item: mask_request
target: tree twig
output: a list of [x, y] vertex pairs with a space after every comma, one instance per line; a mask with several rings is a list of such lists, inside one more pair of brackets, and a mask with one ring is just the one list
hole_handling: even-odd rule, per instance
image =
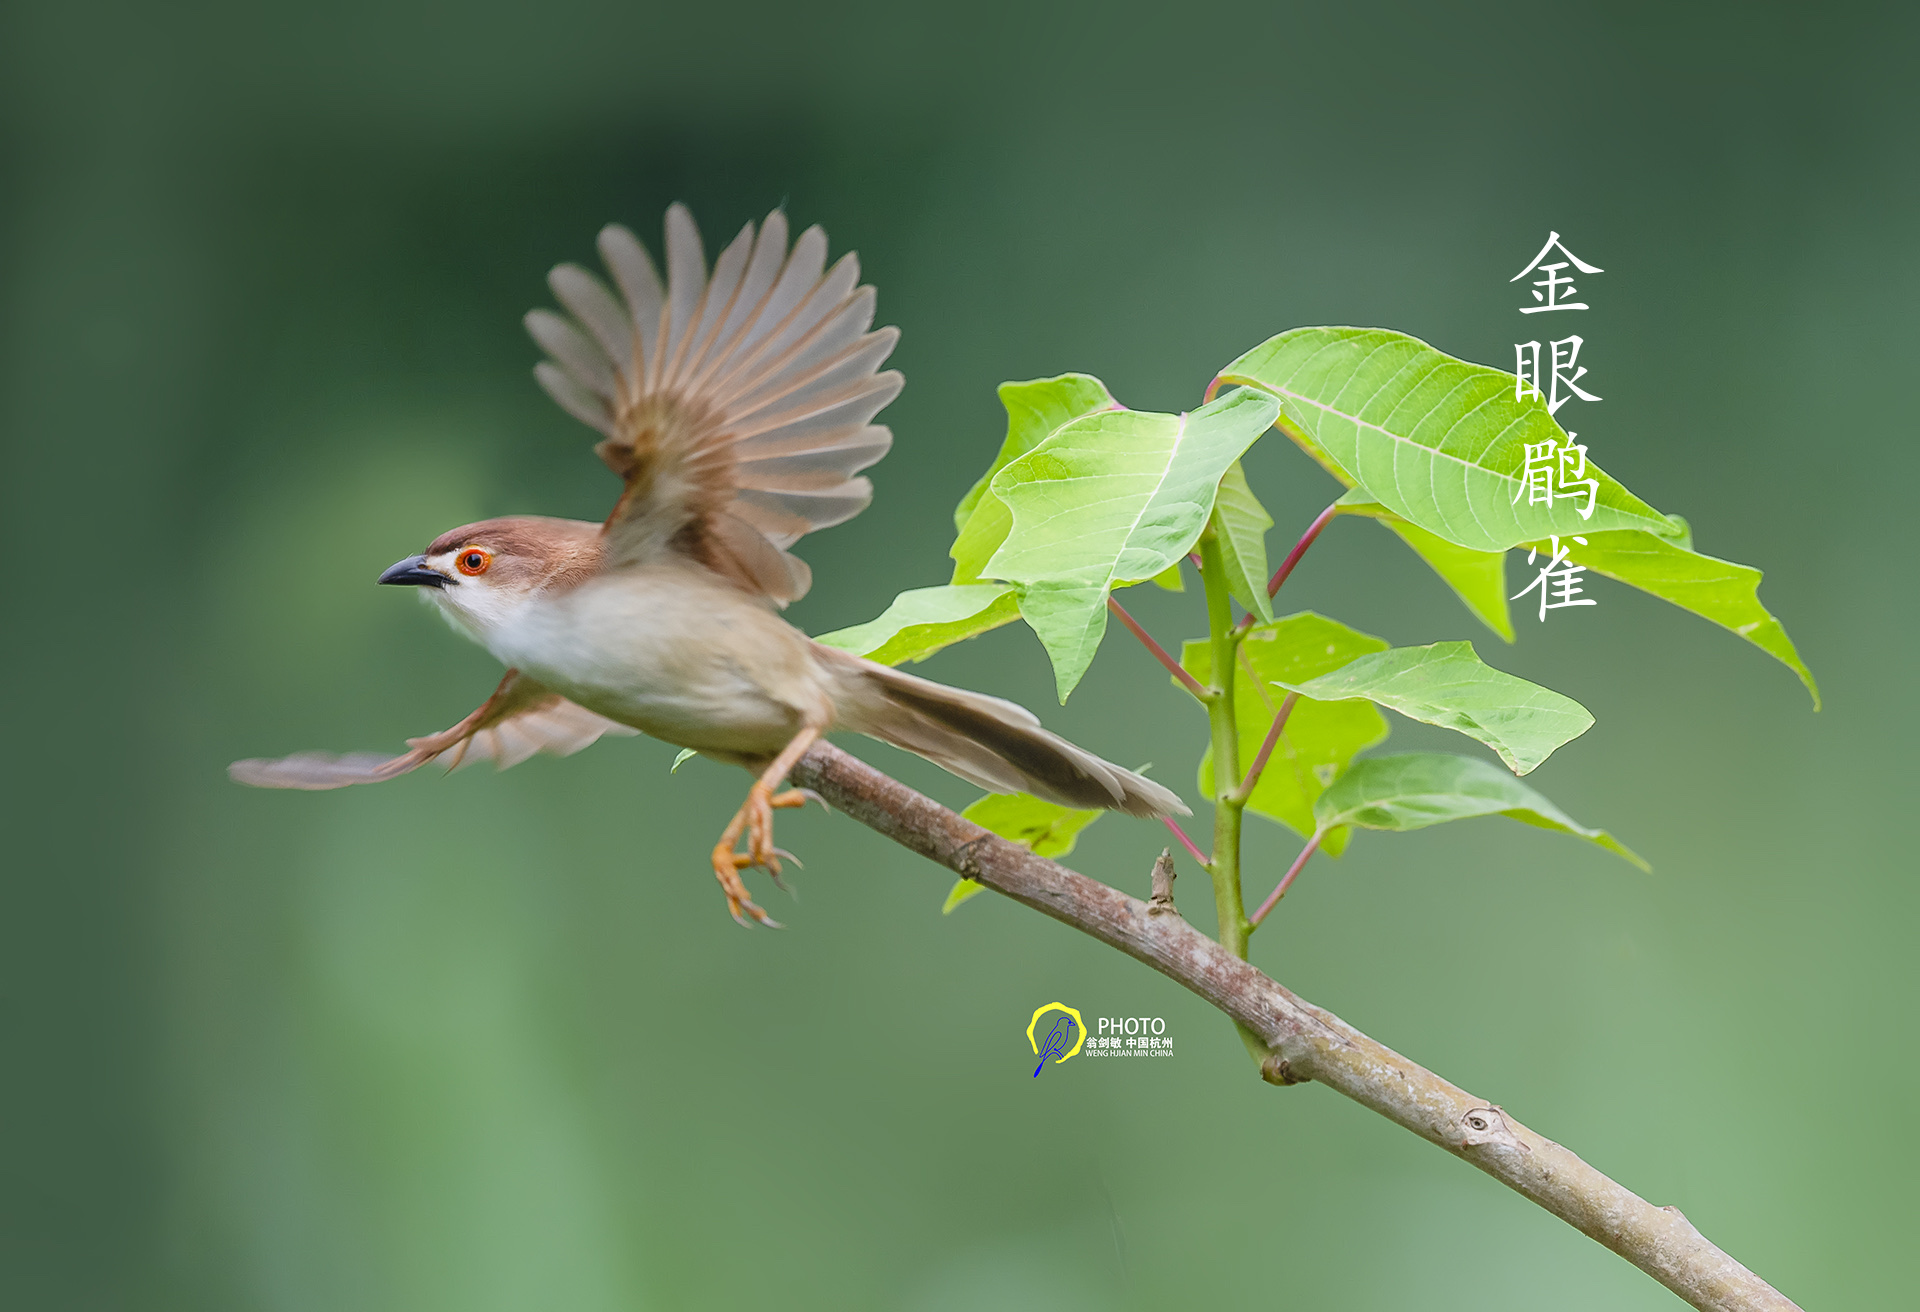
[[819, 792], [832, 806], [914, 852], [1098, 939], [1164, 973], [1261, 1038], [1271, 1049], [1261, 1072], [1270, 1083], [1320, 1082], [1467, 1161], [1635, 1264], [1696, 1308], [1718, 1312], [1798, 1312], [1797, 1306], [1701, 1235], [1676, 1208], [1653, 1206], [1557, 1144], [1298, 997], [1175, 915], [1151, 915], [1146, 904], [990, 833], [824, 741], [813, 746], [790, 775], [795, 784]]
[[1155, 862], [1151, 872], [1151, 893], [1148, 905], [1149, 914], [1177, 913], [1172, 890], [1174, 881], [1177, 877], [1177, 872], [1169, 850], [1163, 848]]

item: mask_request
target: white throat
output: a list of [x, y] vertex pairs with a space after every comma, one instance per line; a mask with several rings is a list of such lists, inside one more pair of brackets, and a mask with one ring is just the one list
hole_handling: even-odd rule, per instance
[[[422, 589], [425, 601], [437, 608], [457, 631], [491, 650], [504, 629], [508, 629], [539, 589], [495, 586], [476, 578], [460, 578], [440, 588]], [[429, 564], [440, 563], [430, 559]], [[445, 562], [451, 564], [450, 555]]]

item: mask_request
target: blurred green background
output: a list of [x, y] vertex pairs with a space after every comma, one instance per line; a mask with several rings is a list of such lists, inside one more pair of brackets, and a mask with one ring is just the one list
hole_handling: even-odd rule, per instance
[[[1139, 408], [1187, 408], [1221, 362], [1298, 323], [1385, 324], [1498, 366], [1528, 329], [1509, 281], [1554, 226], [1591, 263], [1582, 439], [1636, 492], [1693, 520], [1701, 549], [1753, 565], [1828, 697], [1817, 716], [1789, 672], [1707, 623], [1610, 583], [1505, 649], [1386, 532], [1342, 521], [1307, 559], [1285, 598], [1405, 644], [1470, 636], [1494, 663], [1578, 697], [1599, 722], [1533, 778], [1555, 801], [1651, 858], [1652, 878], [1576, 843], [1495, 821], [1358, 841], [1343, 862], [1316, 861], [1254, 950], [1263, 968], [1691, 1219], [1809, 1308], [1892, 1306], [1915, 1222], [1911, 804], [1912, 502], [1914, 10], [1895, 6], [872, 6], [382, 5], [37, 3], [0, 17], [0, 373], [10, 715], [5, 832], [5, 1302], [20, 1309], [385, 1309], [1414, 1307], [1564, 1311], [1676, 1306], [1652, 1281], [1459, 1162], [1319, 1088], [1260, 1085], [1226, 1023], [1159, 976], [1037, 915], [989, 896], [942, 920], [946, 877], [839, 816], [783, 818], [782, 842], [808, 859], [782, 935], [729, 922], [703, 857], [747, 779], [649, 740], [610, 740], [575, 758], [316, 796], [246, 791], [222, 773], [236, 756], [384, 747], [455, 721], [497, 678], [488, 658], [373, 575], [453, 523], [508, 511], [600, 516], [614, 491], [581, 429], [536, 391], [518, 317], [610, 218], [655, 238], [665, 205], [687, 200], [713, 243], [777, 204], [861, 254], [908, 379], [871, 510], [805, 545], [820, 585], [791, 615], [814, 633], [869, 618], [900, 589], [945, 581], [950, 509], [1000, 441], [996, 382], [1082, 368]], [[1080, 742], [1192, 791], [1203, 726], [1139, 649], [1114, 640], [1065, 709], [1032, 635], [1015, 627], [937, 657], [923, 673], [1023, 700]], [[1056, 997], [1094, 1014], [1164, 1015], [1179, 1044], [1171, 1061], [1070, 1064], [1029, 1079], [1025, 1019]], [[1249, 461], [1282, 551], [1333, 487], [1273, 435]], [[1073, 863], [1142, 895], [1162, 830], [1117, 818], [1090, 830]], [[1199, 627], [1195, 595], [1138, 595], [1140, 614], [1169, 643]], [[957, 806], [973, 792], [922, 763], [859, 741], [854, 749]], [[1249, 890], [1269, 888], [1298, 841], [1256, 821]], [[1204, 881], [1188, 863], [1182, 904], [1203, 921]], [[1463, 746], [1397, 723], [1396, 744]]]

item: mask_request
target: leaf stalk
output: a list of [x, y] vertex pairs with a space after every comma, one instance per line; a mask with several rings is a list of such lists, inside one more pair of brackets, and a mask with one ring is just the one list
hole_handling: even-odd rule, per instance
[[1121, 622], [1189, 692], [1205, 704], [1211, 696], [1211, 692], [1177, 662], [1110, 593], [1107, 599], [1107, 607]]
[[1275, 888], [1250, 918], [1251, 925], [1257, 927], [1278, 903], [1323, 840], [1325, 830], [1316, 830]]
[[1175, 820], [1170, 817], [1162, 817], [1164, 825], [1175, 835], [1186, 851], [1203, 870], [1210, 870], [1211, 862], [1205, 853], [1201, 851]]
[[1234, 795], [1238, 804], [1243, 807], [1247, 804], [1283, 731], [1289, 717], [1299, 698], [1299, 693], [1289, 692], [1276, 714], [1272, 725], [1244, 779]]
[[[1269, 598], [1274, 597], [1309, 548], [1325, 528], [1339, 512], [1339, 503], [1336, 501], [1323, 510], [1311, 523], [1271, 577], [1267, 586]], [[1242, 630], [1251, 627], [1256, 617], [1250, 614], [1241, 621]]]

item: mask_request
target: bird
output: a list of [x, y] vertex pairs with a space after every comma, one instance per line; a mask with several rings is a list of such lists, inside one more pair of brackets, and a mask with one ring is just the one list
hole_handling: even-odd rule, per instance
[[903, 388], [900, 372], [880, 369], [900, 336], [897, 327], [872, 328], [877, 300], [851, 252], [827, 267], [828, 239], [817, 225], [791, 240], [783, 211], [744, 226], [709, 267], [696, 223], [685, 205], [673, 204], [664, 218], [664, 278], [631, 230], [609, 224], [595, 243], [614, 285], [571, 263], [553, 268], [547, 283], [564, 314], [535, 308], [524, 325], [545, 356], [534, 377], [560, 407], [601, 434], [594, 450], [624, 485], [604, 523], [519, 514], [457, 526], [379, 574], [378, 584], [413, 587], [460, 632], [486, 648], [507, 670], [491, 697], [453, 727], [409, 741], [402, 755], [306, 753], [232, 763], [230, 778], [253, 787], [322, 790], [389, 780], [440, 759], [451, 769], [485, 759], [504, 769], [540, 752], [568, 756], [607, 735], [642, 733], [754, 773], [753, 784], [712, 851], [712, 867], [735, 921], [780, 927], [750, 896], [740, 872], [758, 867], [779, 881], [783, 851], [773, 845], [773, 811], [804, 805], [810, 793], [780, 786], [805, 751], [832, 730], [858, 732], [918, 755], [992, 793], [1024, 792], [1061, 805], [1152, 818], [1191, 813], [1173, 791], [1070, 743], [1012, 701], [939, 684], [811, 640], [780, 613], [811, 586], [810, 568], [790, 550], [805, 534], [848, 521], [871, 502], [872, 482], [859, 474], [890, 451], [892, 432], [871, 421]]

